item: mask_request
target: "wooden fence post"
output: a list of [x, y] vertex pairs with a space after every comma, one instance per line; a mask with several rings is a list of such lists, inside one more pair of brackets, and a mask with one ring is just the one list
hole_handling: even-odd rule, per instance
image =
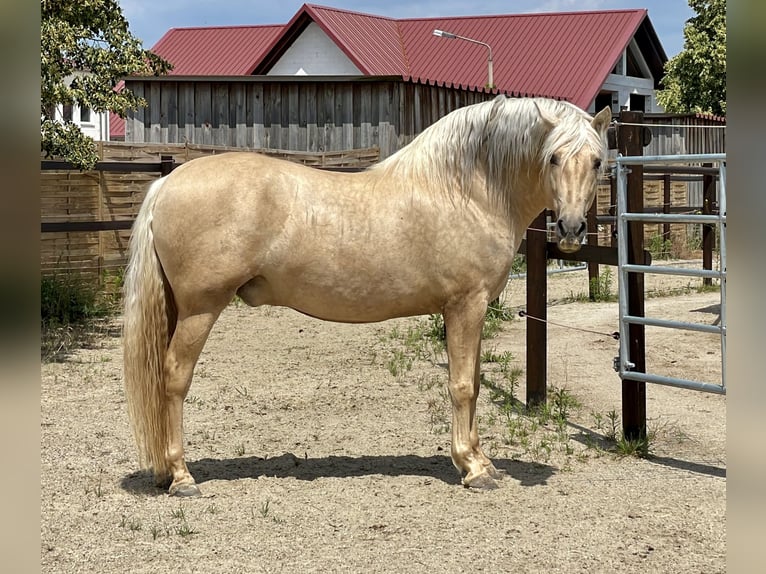
[[[598, 227], [596, 219], [597, 211], [597, 200], [594, 201], [587, 213], [587, 232], [588, 244], [598, 245]], [[599, 276], [599, 264], [590, 260], [587, 264], [589, 281], [588, 285], [589, 299], [594, 302], [596, 298], [595, 288], [598, 284]]]
[[[622, 393], [623, 431], [626, 440], [637, 440], [646, 438], [646, 383], [642, 381], [622, 380]], [[643, 156], [643, 112], [621, 111], [618, 129], [618, 150], [624, 156]], [[630, 172], [627, 176], [627, 211], [633, 213], [643, 213], [644, 205], [643, 180], [643, 165], [630, 165]], [[629, 338], [629, 361], [634, 364], [633, 371], [646, 372], [645, 357], [645, 325], [630, 324], [628, 332]], [[628, 314], [635, 316], [644, 317], [644, 276], [640, 273], [628, 273]], [[628, 264], [645, 264], [643, 251], [644, 233], [643, 223], [630, 221], [628, 225]]]
[[173, 157], [169, 155], [161, 155], [161, 161], [160, 172], [162, 177], [169, 175], [175, 166]]
[[545, 322], [547, 318], [547, 277], [546, 273], [547, 263], [547, 227], [546, 212], [544, 211], [537, 216], [528, 229], [526, 239], [527, 277], [526, 290], [527, 312], [533, 319], [527, 318], [526, 327], [527, 386], [526, 395], [527, 408], [545, 403], [547, 398], [547, 326]]

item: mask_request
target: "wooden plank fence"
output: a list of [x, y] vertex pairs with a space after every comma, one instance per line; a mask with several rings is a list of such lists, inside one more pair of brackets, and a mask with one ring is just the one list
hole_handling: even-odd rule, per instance
[[461, 107], [494, 98], [494, 92], [451, 88], [404, 80], [399, 77], [326, 77], [319, 80], [305, 76], [278, 77], [250, 76], [200, 78], [177, 76], [158, 78], [127, 78], [126, 86], [147, 101], [148, 106], [128, 114], [125, 125], [125, 141], [139, 143], [185, 143], [257, 149], [283, 149], [314, 153], [375, 147], [379, 149], [381, 158], [387, 157], [408, 143], [427, 127], [451, 111]]
[[[48, 275], [73, 271], [97, 281], [109, 281], [109, 276], [121, 274], [126, 262], [130, 229], [150, 183], [176, 166], [197, 157], [229, 151], [246, 151], [236, 148], [190, 144], [172, 144], [150, 145], [110, 143], [100, 145], [99, 153], [102, 159], [92, 171], [80, 171], [65, 162], [46, 160], [41, 161], [41, 241], [40, 252], [41, 274]], [[314, 154], [276, 150], [261, 150], [257, 152], [324, 169], [362, 168], [377, 162], [380, 154], [375, 148]]]

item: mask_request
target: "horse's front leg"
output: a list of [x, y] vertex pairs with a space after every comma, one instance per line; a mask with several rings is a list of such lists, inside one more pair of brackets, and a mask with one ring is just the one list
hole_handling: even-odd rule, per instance
[[447, 337], [447, 349], [449, 369], [449, 392], [452, 404], [452, 436], [451, 453], [453, 462], [459, 470], [466, 473], [462, 483], [467, 487], [490, 489], [498, 487], [494, 479], [501, 476], [480, 448], [476, 415], [476, 409], [479, 387], [481, 335], [487, 301], [478, 300], [446, 307], [443, 312]]

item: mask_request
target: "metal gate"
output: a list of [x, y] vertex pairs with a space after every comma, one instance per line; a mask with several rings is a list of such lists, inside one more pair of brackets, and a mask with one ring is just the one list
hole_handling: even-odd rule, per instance
[[[618, 253], [620, 353], [616, 361], [615, 367], [621, 379], [654, 383], [721, 394], [726, 394], [725, 362], [726, 348], [726, 154], [701, 154], [697, 155], [656, 156], [618, 156], [616, 160], [617, 194], [617, 231]], [[669, 165], [683, 163], [700, 163], [704, 162], [717, 163], [719, 176], [719, 211], [717, 215], [670, 214], [656, 213], [628, 213], [627, 208], [627, 176], [630, 165]], [[678, 329], [721, 334], [721, 385], [635, 371], [635, 364], [630, 360], [628, 331], [631, 324]], [[630, 314], [628, 303], [628, 273], [647, 273], [720, 279], [720, 324], [716, 325], [668, 320]], [[717, 225], [719, 233], [720, 257], [720, 268], [707, 270], [668, 266], [641, 265], [628, 263], [628, 225], [631, 221], [647, 223], [681, 223]]]

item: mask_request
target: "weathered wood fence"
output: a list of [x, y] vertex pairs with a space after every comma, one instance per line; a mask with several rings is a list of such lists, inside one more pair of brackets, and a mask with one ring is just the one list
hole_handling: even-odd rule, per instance
[[[40, 257], [42, 274], [74, 272], [99, 280], [110, 274], [119, 275], [125, 267], [130, 229], [150, 183], [176, 166], [196, 157], [229, 151], [235, 148], [181, 144], [173, 145], [115, 144], [111, 143], [100, 146], [101, 160], [93, 171], [79, 171], [63, 161], [41, 161], [41, 238]], [[367, 167], [378, 160], [380, 154], [376, 148], [310, 154], [277, 150], [258, 150], [258, 152], [317, 167], [330, 168]]]
[[222, 145], [256, 149], [263, 148], [283, 149], [315, 153], [374, 147], [379, 149], [381, 158], [387, 157], [408, 143], [428, 126], [455, 109], [495, 97], [495, 93], [455, 89], [385, 77], [329, 77], [321, 79], [297, 76], [286, 78], [247, 76], [198, 79], [171, 76], [158, 78], [135, 78], [126, 80], [126, 86], [147, 101], [148, 106], [128, 115], [125, 127], [125, 141], [137, 143], [182, 143]]

